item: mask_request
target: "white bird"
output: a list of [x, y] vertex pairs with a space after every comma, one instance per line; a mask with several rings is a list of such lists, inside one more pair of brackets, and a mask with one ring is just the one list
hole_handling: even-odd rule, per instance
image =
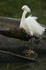
[[38, 37], [42, 35], [43, 35], [43, 34], [45, 30], [45, 28], [40, 25], [37, 21], [37, 17], [33, 16], [31, 16], [31, 15], [26, 18], [27, 17], [25, 17], [28, 12], [31, 12], [30, 8], [26, 5], [25, 4], [22, 8], [22, 10], [25, 12], [23, 12], [20, 24], [20, 28], [23, 28], [30, 36], [34, 36], [33, 35]]

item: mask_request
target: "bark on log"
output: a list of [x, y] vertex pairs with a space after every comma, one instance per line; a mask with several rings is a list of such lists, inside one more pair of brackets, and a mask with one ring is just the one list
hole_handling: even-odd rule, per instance
[[15, 61], [20, 62], [20, 61], [33, 62], [39, 62], [39, 60], [33, 58], [33, 59], [26, 55], [25, 56], [26, 50], [30, 49], [29, 46], [26, 46], [26, 42], [24, 42], [14, 39], [8, 38], [4, 36], [0, 35], [0, 62], [17, 62]]
[[[30, 39], [30, 36], [29, 35], [27, 35], [27, 33], [22, 29], [19, 28], [19, 23], [20, 23], [20, 20], [18, 20], [16, 19], [16, 20], [15, 19], [7, 18], [5, 17], [3, 18], [3, 17], [0, 17], [0, 54], [1, 56], [0, 57], [2, 59], [2, 61], [5, 61], [5, 60], [8, 61], [8, 60], [13, 59], [10, 61], [15, 60], [16, 58], [12, 56], [7, 54], [8, 52], [11, 52], [11, 54], [14, 53], [16, 55], [16, 54], [22, 56], [26, 57], [26, 55], [25, 54], [26, 52], [25, 51], [29, 49], [32, 49], [34, 50], [40, 54], [41, 53], [43, 54], [44, 53], [45, 54], [46, 53], [46, 38], [43, 38], [41, 40], [40, 39], [37, 39], [35, 40], [35, 39]], [[5, 51], [6, 53], [5, 55], [3, 51]], [[13, 38], [8, 38], [8, 37], [13, 37]], [[5, 37], [5, 36], [8, 36], [8, 37]], [[26, 40], [26, 41], [23, 41], [23, 40]], [[29, 41], [27, 41], [28, 39]], [[3, 60], [3, 58], [5, 59]], [[36, 62], [37, 60], [35, 60]], [[2, 36], [5, 35], [5, 36]], [[29, 59], [32, 60], [32, 59]], [[16, 38], [18, 38], [16, 39]], [[17, 39], [19, 39], [17, 40]], [[7, 57], [5, 58], [5, 57]], [[7, 59], [7, 58], [9, 58]], [[29, 40], [30, 39], [30, 40]], [[1, 52], [2, 51], [2, 52]], [[3, 53], [3, 54], [2, 53]], [[12, 58], [13, 57], [13, 58]], [[18, 57], [17, 57], [18, 58]], [[27, 58], [26, 58], [27, 59]], [[19, 59], [18, 59], [19, 60]], [[24, 59], [25, 60], [25, 59]], [[1, 60], [0, 60], [1, 61]]]
[[30, 38], [29, 34], [28, 36], [24, 29], [20, 29], [19, 27], [20, 23], [20, 19], [16, 19], [4, 17], [0, 17], [0, 34], [10, 37], [19, 38], [17, 39], [25, 40], [29, 40]]
[[[40, 56], [40, 52], [42, 55], [44, 53], [45, 55], [46, 51], [46, 40], [43, 41], [42, 39], [42, 42], [34, 40], [33, 41], [32, 43], [31, 40], [27, 42], [27, 41], [18, 40], [13, 38], [10, 38], [0, 35], [0, 61], [3, 61], [1, 62], [6, 61], [7, 62], [8, 61], [12, 62], [13, 61], [19, 61], [23, 60], [24, 61], [29, 61], [27, 62], [31, 61], [35, 62], [33, 61], [37, 62], [36, 61], [40, 62], [38, 60], [30, 58], [29, 57], [27, 53], [26, 55], [26, 50], [32, 49], [33, 47], [33, 50], [37, 52], [37, 54], [38, 52]], [[18, 55], [19, 55], [19, 56], [18, 57]]]
[[[24, 29], [20, 29], [19, 27], [20, 23], [20, 19], [11, 18], [5, 17], [0, 17], [0, 34], [10, 37], [19, 38], [17, 39], [25, 40], [29, 40], [31, 38], [26, 32]], [[46, 26], [42, 25], [42, 26], [46, 28]]]

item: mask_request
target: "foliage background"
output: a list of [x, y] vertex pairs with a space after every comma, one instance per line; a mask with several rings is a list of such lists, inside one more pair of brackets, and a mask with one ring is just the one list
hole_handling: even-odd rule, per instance
[[31, 8], [32, 12], [32, 15], [35, 16], [39, 17], [40, 24], [41, 23], [46, 24], [45, 22], [46, 22], [45, 18], [46, 20], [46, 0], [0, 0], [0, 16], [12, 17], [16, 18], [20, 18], [22, 13], [21, 7], [26, 4], [27, 5]]

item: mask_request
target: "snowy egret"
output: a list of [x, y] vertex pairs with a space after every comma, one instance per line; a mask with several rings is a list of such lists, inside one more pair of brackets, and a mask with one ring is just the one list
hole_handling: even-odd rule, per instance
[[28, 12], [31, 12], [30, 8], [26, 5], [25, 4], [22, 8], [22, 10], [25, 12], [23, 12], [20, 24], [20, 28], [23, 28], [30, 36], [34, 36], [38, 37], [42, 35], [43, 35], [43, 34], [45, 30], [45, 28], [40, 25], [37, 21], [36, 19], [38, 18], [34, 16], [31, 16], [31, 15], [26, 18], [27, 17], [25, 17]]

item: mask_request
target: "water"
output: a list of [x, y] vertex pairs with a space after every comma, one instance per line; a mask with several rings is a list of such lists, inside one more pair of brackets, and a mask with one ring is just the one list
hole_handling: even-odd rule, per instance
[[46, 70], [46, 56], [40, 56], [38, 59], [40, 60], [39, 64], [38, 62], [28, 63], [30, 62], [23, 62], [11, 63], [0, 63], [0, 70]]

